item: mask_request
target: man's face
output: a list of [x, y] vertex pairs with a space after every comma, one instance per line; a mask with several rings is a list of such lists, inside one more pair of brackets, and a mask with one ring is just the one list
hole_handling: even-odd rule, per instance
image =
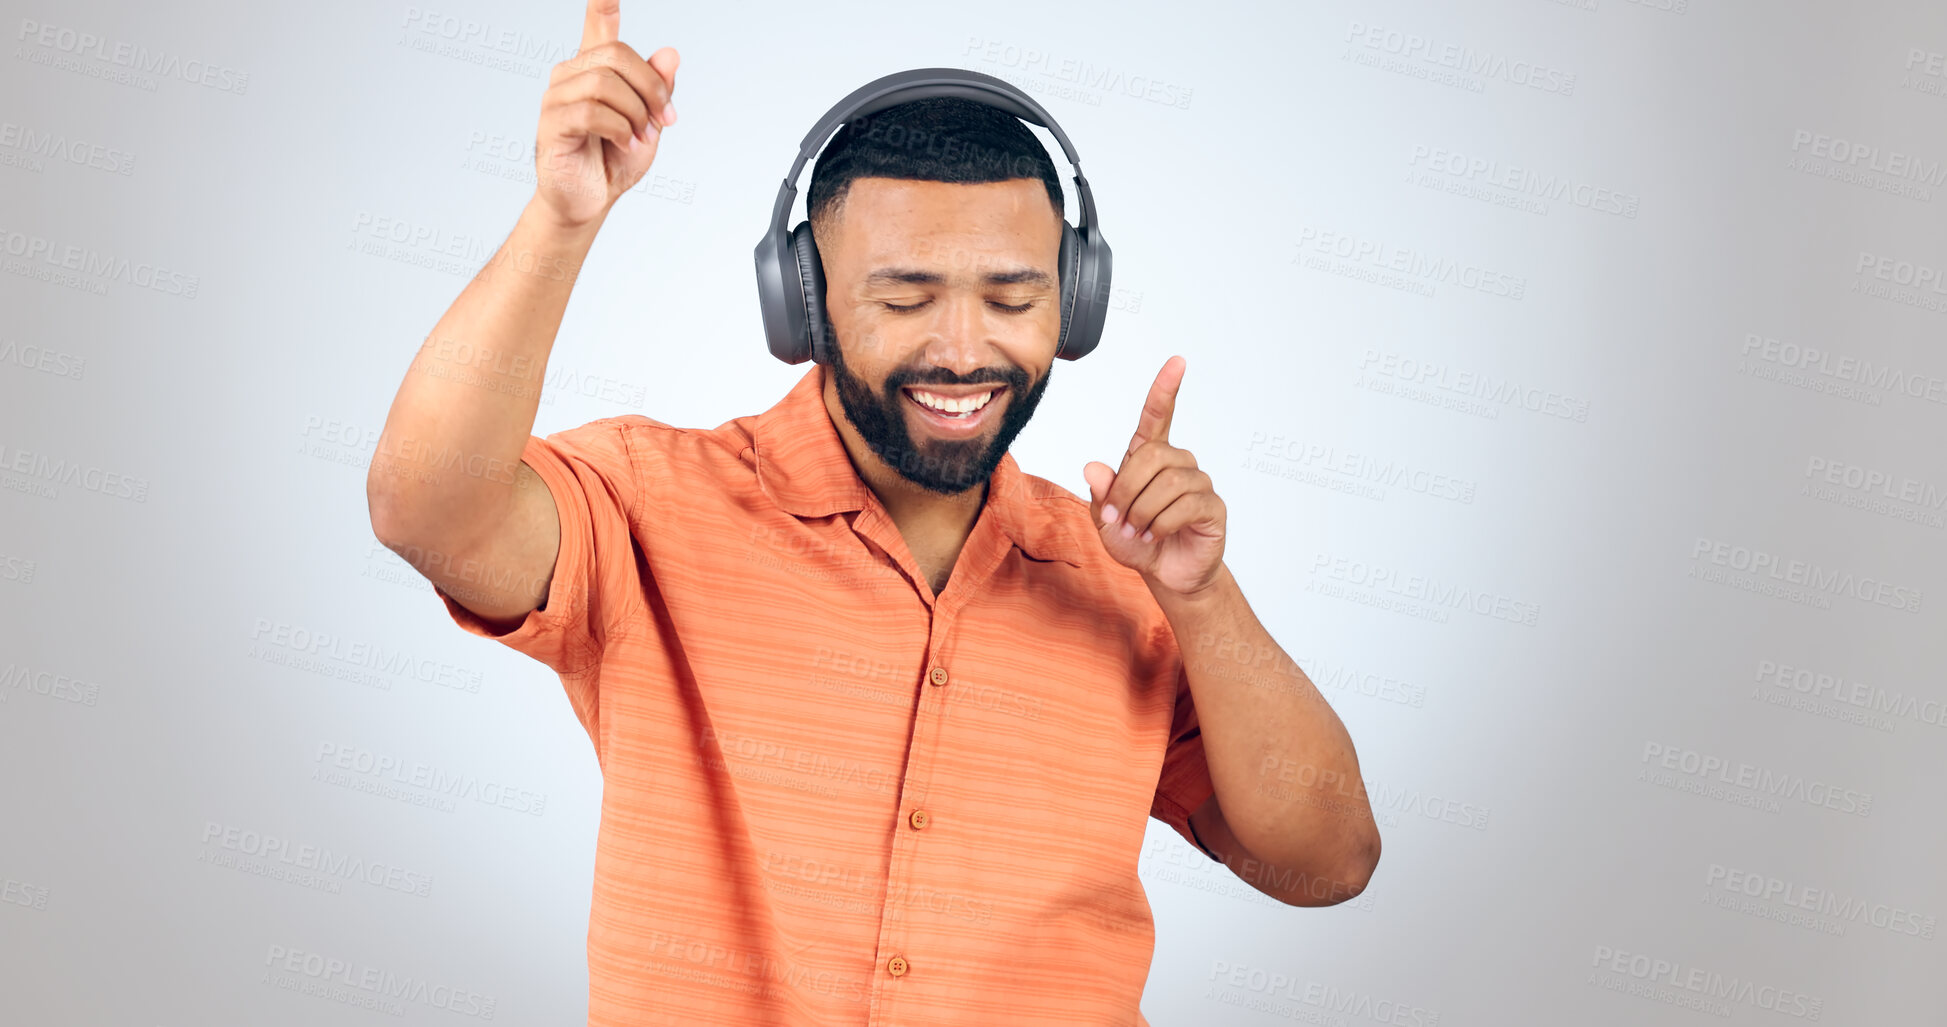
[[[1060, 221], [1040, 179], [1020, 179], [978, 185], [863, 177], [851, 182], [838, 214], [817, 237], [827, 285], [826, 307], [838, 350], [829, 372], [848, 420], [876, 455], [910, 482], [940, 494], [956, 494], [984, 483], [1036, 407], [1048, 381], [1060, 327], [1058, 271]], [[965, 413], [939, 407], [975, 407]]]

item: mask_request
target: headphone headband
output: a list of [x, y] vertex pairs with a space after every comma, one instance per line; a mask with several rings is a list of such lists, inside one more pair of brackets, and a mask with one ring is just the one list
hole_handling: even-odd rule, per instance
[[1080, 206], [1076, 229], [1086, 228], [1097, 222], [1094, 200], [1075, 151], [1065, 133], [1044, 108], [1023, 91], [1004, 80], [983, 73], [957, 68], [920, 68], [891, 74], [863, 85], [834, 105], [804, 137], [797, 155], [780, 188], [772, 219], [772, 229], [784, 229], [797, 191], [796, 182], [805, 164], [810, 160], [842, 123], [917, 99], [946, 96], [958, 97], [996, 107], [1018, 118], [1050, 130], [1072, 168]]

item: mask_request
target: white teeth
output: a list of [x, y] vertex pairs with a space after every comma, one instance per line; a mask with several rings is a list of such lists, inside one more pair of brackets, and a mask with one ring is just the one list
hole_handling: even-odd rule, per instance
[[922, 404], [945, 413], [963, 413], [977, 410], [985, 406], [997, 390], [956, 399], [913, 389], [911, 395]]

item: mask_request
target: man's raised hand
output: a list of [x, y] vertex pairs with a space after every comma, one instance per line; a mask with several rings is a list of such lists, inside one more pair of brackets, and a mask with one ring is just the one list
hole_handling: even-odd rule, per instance
[[549, 88], [543, 96], [535, 152], [538, 197], [563, 227], [581, 227], [602, 218], [622, 192], [635, 185], [654, 161], [662, 131], [677, 119], [671, 100], [680, 56], [674, 48], [664, 47], [645, 60], [633, 48], [619, 41], [620, 0], [588, 0], [580, 52], [552, 68]]
[[1136, 429], [1118, 469], [1098, 461], [1087, 462], [1083, 472], [1090, 489], [1092, 519], [1104, 548], [1117, 562], [1140, 572], [1151, 587], [1186, 597], [1214, 584], [1221, 572], [1227, 518], [1225, 504], [1214, 492], [1209, 474], [1198, 469], [1193, 455], [1170, 444], [1168, 436], [1176, 398], [1188, 362], [1175, 355], [1166, 362], [1148, 392]]

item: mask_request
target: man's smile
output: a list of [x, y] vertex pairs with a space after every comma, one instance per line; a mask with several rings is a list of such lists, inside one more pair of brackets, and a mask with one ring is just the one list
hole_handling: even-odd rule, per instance
[[908, 405], [914, 409], [920, 422], [933, 434], [954, 438], [964, 438], [977, 434], [1004, 404], [1003, 394], [1008, 387], [1000, 383], [986, 383], [973, 386], [904, 386], [901, 391]]

